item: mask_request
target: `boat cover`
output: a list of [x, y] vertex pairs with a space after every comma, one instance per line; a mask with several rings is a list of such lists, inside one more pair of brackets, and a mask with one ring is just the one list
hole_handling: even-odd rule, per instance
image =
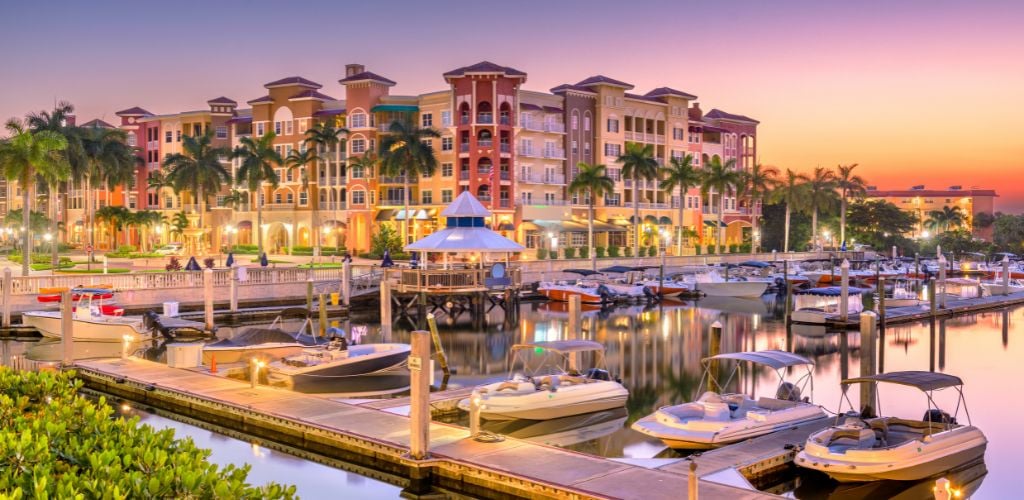
[[890, 383], [914, 387], [923, 391], [931, 391], [944, 388], [964, 385], [959, 377], [942, 373], [923, 371], [899, 371], [858, 377], [844, 380], [840, 384], [847, 385], [861, 383]]
[[513, 346], [512, 350], [518, 350], [539, 349], [563, 353], [594, 351], [604, 351], [604, 346], [598, 342], [586, 340], [561, 340], [557, 341], [545, 341], [526, 344], [517, 344]]
[[809, 365], [813, 365], [813, 362], [802, 356], [789, 352], [777, 350], [768, 350], [764, 351], [727, 353], [721, 354], [707, 358], [703, 361], [716, 360], [733, 360], [746, 361], [769, 366], [775, 369], [785, 368], [790, 366]]
[[223, 339], [207, 345], [211, 347], [242, 347], [251, 346], [269, 343], [300, 343], [306, 345], [314, 345], [318, 343], [325, 343], [326, 341], [321, 342], [307, 335], [297, 337], [280, 329], [274, 328], [249, 328], [229, 339]]

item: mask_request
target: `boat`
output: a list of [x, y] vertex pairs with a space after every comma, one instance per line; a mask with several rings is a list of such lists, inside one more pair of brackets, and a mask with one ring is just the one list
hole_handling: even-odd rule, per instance
[[[935, 476], [983, 458], [988, 441], [981, 430], [971, 424], [962, 389], [963, 383], [959, 377], [943, 373], [919, 371], [899, 371], [842, 380], [841, 413], [844, 400], [852, 410], [838, 415], [833, 426], [810, 435], [801, 451], [796, 455], [795, 462], [797, 466], [820, 471], [840, 482], [859, 482], [884, 480], [914, 481]], [[928, 408], [921, 420], [912, 420], [893, 417], [871, 417], [854, 411], [848, 395], [849, 386], [856, 384], [876, 384], [882, 383], [908, 386], [922, 391], [927, 398]], [[968, 419], [968, 425], [959, 425], [956, 420], [957, 414], [951, 415], [939, 409], [933, 397], [935, 391], [953, 388], [958, 393], [957, 410], [963, 406]]]
[[982, 282], [981, 287], [983, 288], [984, 294], [989, 296], [996, 295], [1002, 295], [1012, 293], [1016, 293], [1024, 291], [1024, 285], [1018, 280], [1011, 280], [1006, 284], [1004, 285], [1001, 279], [997, 279], [993, 282]]
[[610, 410], [546, 420], [490, 420], [482, 423], [481, 428], [486, 431], [511, 437], [545, 444], [551, 446], [565, 447], [601, 438], [622, 429], [628, 417], [628, 411], [623, 407]]
[[[761, 397], [756, 400], [745, 394], [705, 392], [695, 401], [678, 405], [662, 407], [653, 414], [642, 418], [632, 425], [632, 429], [661, 440], [667, 446], [674, 449], [711, 449], [779, 431], [806, 422], [825, 417], [823, 410], [801, 396], [802, 390], [809, 385], [813, 394], [813, 362], [802, 356], [784, 351], [768, 350], [721, 354], [704, 359], [705, 372], [698, 392], [713, 383], [715, 387], [728, 387], [745, 362], [769, 367], [775, 370], [779, 378], [779, 384], [774, 397]], [[738, 361], [725, 383], [720, 385], [713, 374], [713, 362]], [[784, 374], [788, 367], [804, 366], [807, 371], [794, 383], [786, 382]]]
[[252, 358], [265, 359], [282, 358], [299, 354], [307, 347], [326, 344], [330, 339], [311, 335], [312, 324], [311, 319], [307, 317], [297, 333], [293, 334], [286, 332], [279, 327], [283, 317], [279, 316], [267, 328], [248, 328], [230, 338], [220, 340], [203, 346], [202, 363], [208, 365], [215, 360], [219, 363], [247, 362]]
[[[842, 287], [838, 286], [812, 288], [807, 290], [796, 292], [795, 297], [794, 309], [790, 314], [791, 321], [795, 323], [818, 324], [825, 324], [829, 318], [840, 316], [840, 304], [842, 292]], [[853, 287], [847, 287], [847, 315], [859, 314], [863, 309], [861, 294], [870, 290]]]
[[693, 289], [707, 296], [720, 297], [743, 297], [752, 298], [762, 296], [772, 282], [768, 280], [755, 280], [743, 278], [723, 278], [715, 269], [702, 273], [696, 274], [693, 279]]
[[[511, 365], [514, 371], [519, 361], [523, 368], [523, 373], [511, 372], [507, 380], [477, 387], [476, 391], [482, 396], [481, 418], [489, 420], [507, 420], [514, 419], [547, 420], [625, 407], [629, 391], [611, 377], [603, 367], [604, 346], [597, 342], [586, 340], [558, 340], [514, 345], [511, 350]], [[594, 353], [594, 367], [580, 374], [575, 368], [575, 358], [585, 353]], [[470, 398], [459, 401], [458, 407], [466, 412], [470, 410]]]
[[405, 363], [409, 356], [411, 348], [409, 344], [391, 343], [372, 343], [356, 345], [349, 345], [343, 337], [334, 337], [328, 344], [303, 348], [300, 353], [278, 359], [267, 363], [268, 380], [273, 384], [279, 384], [296, 391], [303, 391], [306, 387], [321, 386], [325, 380], [339, 381], [351, 377], [358, 377], [382, 372], [396, 368]]
[[[945, 278], [944, 285], [939, 291], [939, 293], [945, 293], [947, 297], [953, 299], [976, 298], [980, 296], [982, 288], [980, 279], [962, 278]], [[938, 279], [936, 282], [937, 286], [942, 286]]]
[[612, 266], [600, 270], [601, 273], [621, 274], [621, 278], [615, 279], [607, 278], [599, 282], [613, 294], [621, 298], [633, 300], [641, 299], [648, 296], [649, 294], [653, 295], [651, 291], [640, 279], [645, 268], [639, 267], [617, 266]]
[[[80, 298], [74, 305], [72, 322], [73, 340], [122, 342], [126, 339], [137, 340], [146, 340], [152, 338], [152, 333], [145, 327], [143, 317], [139, 316], [123, 316], [123, 308], [112, 309], [104, 306], [101, 298], [111, 293], [109, 289], [75, 288], [72, 293]], [[22, 314], [22, 323], [36, 329], [46, 338], [62, 338], [61, 330], [62, 316], [61, 311], [27, 311]], [[115, 314], [103, 314], [104, 310]]]
[[[580, 279], [573, 283], [562, 281], [555, 282], [543, 281], [538, 284], [537, 292], [551, 300], [562, 302], [568, 302], [572, 296], [579, 296], [582, 304], [602, 304], [609, 301], [609, 292], [601, 289], [600, 285], [595, 282], [586, 282]], [[562, 272], [576, 274], [585, 277], [600, 275], [597, 271], [583, 269], [566, 269]]]
[[927, 304], [926, 300], [921, 299], [918, 292], [914, 290], [914, 284], [916, 280], [898, 278], [893, 281], [892, 291], [886, 295], [884, 301], [886, 307], [913, 307]]

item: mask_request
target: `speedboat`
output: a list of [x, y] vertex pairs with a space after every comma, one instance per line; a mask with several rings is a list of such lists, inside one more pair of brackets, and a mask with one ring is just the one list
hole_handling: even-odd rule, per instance
[[[132, 341], [149, 339], [153, 334], [145, 327], [143, 316], [123, 316], [123, 309], [102, 303], [102, 297], [111, 295], [111, 290], [107, 289], [75, 288], [72, 292], [78, 298], [73, 309], [72, 320], [73, 340], [121, 342], [128, 338]], [[62, 338], [62, 311], [27, 311], [22, 314], [22, 323], [36, 329], [45, 337], [54, 338]]]
[[[572, 296], [579, 296], [582, 304], [602, 304], [608, 301], [610, 293], [601, 288], [600, 284], [593, 282], [585, 282], [580, 280], [572, 283], [564, 281], [543, 281], [538, 284], [537, 292], [543, 295], [550, 300], [562, 302], [568, 302]], [[583, 269], [566, 269], [562, 272], [576, 274], [585, 277], [601, 274], [595, 271]]]
[[723, 278], [717, 271], [713, 270], [695, 275], [693, 279], [693, 289], [708, 296], [721, 297], [743, 297], [752, 298], [762, 296], [772, 282], [771, 280], [758, 280], [742, 278]]
[[886, 307], [910, 307], [922, 305], [927, 302], [920, 297], [918, 292], [914, 288], [914, 281], [907, 279], [901, 279], [897, 278], [894, 282], [890, 293], [886, 295], [884, 301]]
[[[980, 279], [960, 278], [946, 278], [944, 281], [944, 287], [937, 292], [940, 293], [945, 293], [948, 298], [957, 299], [972, 298], [976, 298], [980, 296], [980, 291], [982, 288]], [[940, 281], [936, 281], [937, 287], [941, 285]]]
[[[983, 458], [988, 441], [981, 430], [970, 424], [970, 417], [963, 394], [961, 378], [948, 374], [920, 371], [903, 371], [864, 376], [843, 380], [841, 401], [849, 405], [850, 411], [838, 415], [833, 426], [810, 435], [795, 461], [796, 465], [822, 472], [841, 482], [858, 482], [882, 480], [914, 481], [936, 476], [966, 464]], [[867, 383], [876, 385], [881, 383], [894, 384], [912, 387], [924, 392], [928, 402], [928, 409], [921, 421], [891, 417], [870, 418], [855, 411], [848, 395], [849, 385]], [[952, 388], [958, 393], [957, 410], [963, 406], [969, 425], [958, 425], [956, 418], [938, 408], [933, 397], [935, 391]]]
[[[841, 315], [841, 303], [842, 288], [838, 286], [813, 288], [795, 293], [794, 309], [790, 315], [791, 321], [795, 323], [818, 324], [825, 324], [829, 318]], [[859, 314], [863, 309], [861, 294], [870, 290], [853, 287], [847, 287], [847, 315]]]
[[334, 380], [339, 381], [349, 377], [358, 377], [386, 371], [398, 367], [407, 361], [411, 348], [410, 344], [390, 343], [372, 343], [357, 345], [349, 345], [344, 337], [337, 337], [324, 345], [304, 348], [300, 353], [278, 359], [267, 364], [269, 380], [294, 390], [301, 391], [308, 386], [322, 385], [323, 381]]
[[[662, 407], [653, 414], [639, 420], [632, 425], [633, 429], [661, 440], [668, 446], [675, 449], [709, 449], [768, 434], [800, 424], [824, 417], [822, 409], [801, 396], [802, 389], [809, 385], [813, 394], [813, 362], [804, 357], [786, 351], [769, 350], [721, 354], [704, 359], [705, 373], [698, 391], [705, 387], [714, 388], [728, 387], [739, 372], [744, 362], [767, 366], [775, 370], [780, 382], [774, 397], [761, 397], [756, 400], [745, 394], [705, 392], [695, 401], [678, 405]], [[719, 384], [713, 373], [713, 362], [738, 361], [725, 383]], [[795, 383], [785, 382], [784, 371], [793, 366], [805, 366], [807, 371]]]
[[997, 280], [993, 282], [982, 282], [981, 285], [984, 291], [985, 295], [1000, 295], [1020, 292], [1024, 291], [1024, 284], [1017, 280], [1011, 280], [1006, 284], [1004, 285], [1001, 280]]
[[[611, 377], [603, 367], [604, 346], [597, 342], [586, 340], [559, 340], [513, 345], [511, 353], [513, 370], [519, 361], [523, 367], [523, 373], [512, 372], [505, 381], [480, 386], [475, 389], [482, 397], [481, 417], [490, 420], [506, 420], [515, 419], [546, 420], [607, 410], [624, 407], [629, 391]], [[588, 352], [594, 352], [595, 358], [594, 367], [580, 374], [575, 368], [575, 357]], [[470, 411], [470, 398], [458, 402], [459, 409]]]
[[547, 420], [490, 420], [483, 423], [481, 429], [494, 433], [553, 446], [565, 447], [601, 438], [622, 429], [628, 417], [628, 411], [623, 407], [610, 410]]
[[311, 319], [307, 317], [298, 332], [294, 334], [287, 333], [280, 328], [281, 315], [268, 327], [262, 328], [248, 328], [230, 338], [220, 340], [203, 346], [202, 360], [203, 364], [210, 364], [215, 360], [221, 363], [245, 362], [253, 358], [265, 359], [282, 358], [299, 354], [307, 347], [326, 344], [330, 341], [326, 338], [314, 336], [308, 333], [312, 328]]

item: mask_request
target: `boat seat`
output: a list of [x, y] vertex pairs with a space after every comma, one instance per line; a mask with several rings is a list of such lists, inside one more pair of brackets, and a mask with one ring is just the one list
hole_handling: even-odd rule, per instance
[[729, 406], [727, 403], [723, 403], [703, 402], [704, 410], [704, 419], [708, 421], [727, 421], [731, 419], [731, 414]]
[[655, 414], [656, 421], [664, 425], [675, 427], [684, 426], [688, 420], [699, 419], [703, 418], [705, 411], [703, 405], [695, 403], [688, 403], [680, 405], [665, 407], [658, 410]]
[[736, 409], [730, 414], [733, 419], [739, 419], [747, 417], [748, 412], [755, 410], [757, 410], [759, 405], [752, 400], [745, 398], [740, 403]]
[[783, 400], [772, 398], [762, 397], [757, 400], [756, 406], [771, 411], [779, 411], [797, 406], [797, 402]]
[[696, 400], [699, 402], [706, 402], [721, 403], [725, 402], [722, 396], [717, 393], [710, 391], [706, 391]]

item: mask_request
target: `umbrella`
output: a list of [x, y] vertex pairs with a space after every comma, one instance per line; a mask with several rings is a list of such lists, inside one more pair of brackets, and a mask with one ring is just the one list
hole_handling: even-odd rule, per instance
[[265, 251], [260, 257], [260, 263], [261, 267], [267, 267], [269, 264]]
[[225, 264], [227, 267], [231, 267], [234, 263], [234, 260], [233, 253], [229, 253]]
[[840, 250], [844, 252], [847, 251], [847, 246], [845, 241], [844, 239], [841, 245], [841, 249]]
[[394, 263], [390, 255], [390, 251], [389, 250], [385, 250], [382, 262], [381, 267], [393, 267]]
[[189, 260], [185, 268], [186, 271], [201, 271], [201, 268], [196, 260], [194, 256], [189, 258]]

